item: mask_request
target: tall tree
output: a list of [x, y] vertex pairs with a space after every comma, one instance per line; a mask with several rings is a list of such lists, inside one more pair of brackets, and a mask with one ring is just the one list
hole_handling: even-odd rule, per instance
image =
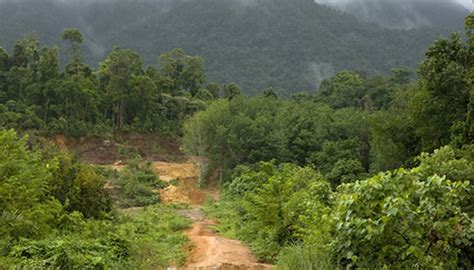
[[203, 61], [201, 57], [187, 55], [182, 49], [175, 49], [167, 53], [162, 54], [159, 59], [160, 73], [171, 82], [171, 89], [168, 90], [173, 94], [183, 91], [190, 92], [194, 96], [205, 81], [206, 79], [203, 66]]
[[223, 86], [223, 97], [228, 99], [231, 100], [236, 97], [242, 94], [240, 93], [242, 92], [240, 86], [236, 83], [229, 83], [224, 85]]
[[142, 61], [139, 55], [128, 49], [114, 48], [105, 61], [101, 63], [98, 72], [102, 86], [105, 92], [105, 101], [107, 109], [111, 114], [111, 117], [114, 127], [120, 129], [124, 126], [126, 119], [126, 103], [131, 94], [131, 80], [136, 76], [143, 74], [142, 65]]
[[474, 142], [474, 11], [466, 19], [466, 23], [465, 23], [468, 42], [469, 68], [468, 72], [467, 79], [469, 90], [469, 99], [470, 97], [469, 103], [468, 112], [465, 130], [465, 134], [466, 140], [464, 141]]
[[83, 39], [81, 32], [78, 29], [72, 28], [63, 31], [61, 35], [62, 40], [68, 42], [70, 46], [69, 50], [71, 57], [70, 63], [67, 65], [66, 70], [69, 73], [77, 74], [81, 69], [82, 65], [82, 55], [81, 46]]
[[465, 42], [464, 43], [459, 34], [455, 34], [449, 39], [440, 39], [426, 52], [427, 57], [420, 66], [419, 75], [421, 79], [419, 83], [419, 89], [412, 100], [410, 117], [413, 124], [422, 140], [423, 148], [426, 151], [431, 151], [453, 141], [458, 141], [462, 143], [466, 143], [466, 124], [468, 109], [470, 101], [470, 93], [468, 81], [468, 76], [473, 67], [474, 63], [472, 53]]
[[332, 108], [336, 109], [350, 107], [361, 107], [362, 100], [363, 94], [363, 89], [362, 87], [364, 82], [362, 78], [357, 74], [349, 72], [341, 72], [335, 76], [330, 79], [323, 81], [316, 96], [316, 100], [324, 102], [330, 104]]

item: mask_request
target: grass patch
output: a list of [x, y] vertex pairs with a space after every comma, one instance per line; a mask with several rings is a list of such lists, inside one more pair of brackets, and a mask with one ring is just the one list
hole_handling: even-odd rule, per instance
[[284, 248], [280, 253], [278, 257], [277, 263], [277, 270], [293, 270], [297, 269], [306, 270], [335, 270], [340, 269], [331, 259], [331, 254], [325, 254], [320, 250], [316, 247], [296, 245]]
[[236, 203], [233, 201], [220, 201], [216, 202], [211, 199], [203, 205], [202, 209], [205, 214], [211, 218], [219, 220], [219, 223], [213, 228], [221, 235], [230, 238], [235, 239], [239, 239], [239, 232], [242, 225], [239, 221], [239, 214], [235, 206]]

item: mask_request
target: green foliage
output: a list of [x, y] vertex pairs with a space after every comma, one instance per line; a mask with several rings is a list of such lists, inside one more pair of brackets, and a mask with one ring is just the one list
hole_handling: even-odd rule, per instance
[[161, 207], [152, 207], [131, 217], [123, 216], [118, 216], [116, 221], [100, 220], [84, 220], [81, 215], [76, 212], [66, 217], [63, 221], [63, 229], [42, 239], [37, 240], [29, 239], [23, 239], [15, 243], [6, 257], [0, 257], [0, 267], [14, 266], [29, 269], [35, 268], [60, 269], [152, 269], [168, 267], [170, 263], [184, 264], [185, 255], [181, 247], [188, 241], [181, 231], [189, 227], [189, 221], [176, 215], [172, 210]]
[[383, 171], [397, 168], [401, 166], [414, 166], [414, 158], [420, 151], [420, 140], [416, 134], [415, 130], [408, 122], [406, 112], [393, 108], [388, 111], [380, 111], [375, 113], [370, 116], [371, 130], [370, 154], [371, 158], [370, 170], [374, 172]]
[[392, 173], [384, 173], [367, 180], [347, 185], [341, 187], [341, 194], [337, 202], [335, 216], [337, 220], [333, 244], [340, 264], [358, 267], [369, 267], [375, 265], [386, 267], [390, 266], [400, 268], [410, 267], [423, 268], [471, 268], [471, 261], [462, 253], [471, 246], [474, 239], [472, 219], [461, 209], [462, 202], [468, 198], [471, 189], [468, 182], [451, 181], [437, 175], [420, 175], [418, 168], [411, 171], [400, 169]]
[[98, 174], [95, 169], [90, 165], [79, 163], [74, 157], [69, 154], [62, 153], [53, 149], [49, 149], [45, 154], [46, 158], [46, 162], [50, 162], [56, 165], [49, 167], [52, 175], [47, 188], [50, 194], [60, 201], [64, 206], [67, 211], [72, 212], [76, 211], [80, 212], [87, 218], [98, 218], [102, 217], [112, 210], [110, 195], [104, 190], [105, 178]]
[[[61, 204], [49, 195], [47, 187], [52, 176], [49, 168], [56, 165], [50, 162], [43, 162], [40, 153], [27, 150], [26, 144], [27, 137], [19, 139], [15, 132], [11, 131], [0, 131], [0, 192], [1, 226], [0, 233], [1, 239], [18, 239], [22, 237], [30, 237], [39, 236], [49, 232], [57, 221], [57, 219], [62, 210]], [[8, 244], [2, 241], [2, 244]]]
[[231, 83], [223, 85], [223, 97], [228, 99], [230, 100], [240, 95], [241, 93], [241, 91], [240, 86], [239, 86], [235, 83]]
[[419, 167], [422, 172], [427, 175], [433, 175], [435, 174], [448, 177], [448, 179], [458, 181], [469, 181], [472, 185], [474, 182], [474, 145], [465, 145], [463, 149], [456, 149], [450, 146], [446, 146], [436, 150], [431, 155], [424, 153], [419, 157], [420, 165]]
[[65, 29], [60, 36], [62, 40], [70, 43], [71, 49], [70, 47], [71, 61], [66, 67], [67, 73], [72, 74], [79, 74], [84, 67], [82, 63], [82, 52], [80, 46], [83, 41], [83, 37], [81, 33], [78, 29]]
[[427, 151], [431, 151], [448, 143], [452, 140], [459, 145], [470, 142], [474, 138], [468, 118], [472, 96], [471, 86], [469, 84], [469, 74], [474, 66], [474, 62], [472, 56], [472, 50], [466, 42], [464, 42], [459, 34], [453, 34], [450, 39], [443, 39], [437, 40], [433, 46], [427, 51], [426, 58], [420, 67], [419, 73], [421, 78], [419, 91], [415, 95], [410, 105], [410, 119], [415, 127], [417, 132], [422, 139], [423, 149]]
[[166, 186], [165, 182], [161, 181], [152, 168], [150, 163], [136, 160], [135, 160], [128, 163], [126, 167], [120, 173], [117, 180], [117, 183], [120, 187], [120, 194], [119, 205], [122, 207], [138, 207], [152, 205], [160, 202], [158, 190]]
[[332, 78], [328, 80], [323, 81], [319, 89], [317, 97], [318, 101], [321, 101], [331, 105], [331, 107], [336, 108], [357, 107], [361, 107], [360, 101], [362, 98], [363, 93], [362, 89], [363, 81], [359, 75], [347, 72], [343, 72], [338, 74]]
[[[70, 156], [51, 149], [41, 152], [27, 148], [27, 137], [19, 138], [14, 131], [0, 131], [0, 268], [6, 269], [153, 269], [166, 267], [173, 263], [182, 264], [186, 260], [182, 247], [188, 241], [181, 231], [189, 227], [189, 221], [182, 217], [177, 216], [174, 210], [163, 207], [152, 207], [134, 215], [127, 216], [112, 212], [109, 195], [104, 191], [104, 178], [98, 174], [92, 166], [79, 163]], [[122, 177], [124, 181], [158, 187], [161, 183], [148, 164], [134, 162], [125, 169]], [[135, 201], [140, 201], [141, 197], [131, 197]]]
[[193, 57], [185, 54], [185, 52], [181, 49], [175, 49], [160, 56], [159, 61], [161, 74], [164, 76], [164, 80], [172, 82], [170, 93], [182, 91], [190, 92], [194, 97], [197, 93], [199, 88], [205, 81], [205, 75], [203, 69], [203, 60], [199, 57]]
[[83, 38], [82, 35], [78, 29], [65, 29], [61, 35], [61, 38], [66, 41], [68, 41], [74, 43], [81, 43], [83, 42]]
[[35, 129], [51, 134], [61, 133], [70, 136], [78, 137], [86, 135], [102, 136], [113, 129], [123, 131], [158, 132], [179, 135], [182, 121], [189, 115], [205, 108], [205, 104], [216, 97], [204, 88], [205, 76], [202, 61], [199, 57], [186, 55], [182, 50], [176, 50], [163, 54], [160, 61], [160, 70], [150, 66], [145, 72], [140, 55], [131, 50], [115, 48], [95, 71], [82, 62], [82, 53], [80, 44], [83, 40], [82, 34], [76, 29], [66, 29], [61, 37], [70, 44], [71, 59], [62, 72], [60, 68], [60, 55], [57, 47], [42, 47], [36, 38], [29, 36], [18, 41], [10, 55], [4, 50], [0, 49], [0, 128], [15, 128], [21, 130]]
[[385, 268], [389, 267], [402, 268], [432, 269], [442, 268], [471, 269], [473, 264], [472, 249], [474, 238], [472, 214], [472, 182], [473, 155], [471, 146], [467, 146], [462, 150], [456, 150], [451, 147], [444, 147], [431, 154], [423, 154], [418, 158], [420, 165], [412, 169], [398, 169], [392, 172], [381, 173], [365, 180], [341, 185], [332, 193], [329, 184], [314, 170], [287, 164], [276, 166], [272, 163], [261, 163], [257, 165], [236, 167], [232, 181], [226, 184], [221, 202], [208, 205], [205, 210], [210, 215], [220, 219], [218, 230], [226, 236], [239, 238], [248, 244], [263, 261], [277, 261], [281, 269]]
[[206, 164], [201, 164], [202, 170], [206, 172], [203, 177], [215, 171], [219, 172], [221, 179], [228, 175], [228, 170], [239, 164], [248, 164], [275, 159], [279, 162], [292, 162], [302, 166], [309, 163], [313, 164], [327, 177], [331, 174], [331, 181], [335, 186], [342, 181], [352, 181], [360, 178], [368, 171], [370, 150], [368, 120], [367, 113], [358, 109], [344, 109], [335, 111], [324, 104], [318, 103], [289, 101], [263, 97], [238, 97], [229, 101], [221, 100], [210, 104], [205, 111], [199, 112], [185, 122], [183, 143], [185, 149], [189, 154], [201, 156], [206, 158]]
[[339, 268], [331, 261], [329, 254], [313, 246], [307, 246], [293, 245], [295, 246], [290, 246], [283, 249], [278, 257], [277, 264], [277, 270], [293, 270], [297, 269], [312, 270], [335, 270]]
[[[209, 213], [217, 213], [218, 217], [227, 216], [219, 227], [223, 231], [229, 235], [235, 234], [249, 245], [260, 258], [266, 261], [272, 261], [276, 259], [282, 247], [303, 241], [302, 235], [309, 222], [316, 224], [323, 220], [317, 215], [324, 215], [329, 210], [330, 200], [330, 187], [320, 174], [309, 168], [302, 168], [289, 164], [285, 164], [278, 167], [271, 163], [261, 163], [256, 169], [241, 167], [231, 183], [225, 189], [225, 201], [219, 205], [210, 208]], [[223, 213], [219, 214], [219, 208], [223, 209]], [[308, 217], [311, 212], [311, 219]]]

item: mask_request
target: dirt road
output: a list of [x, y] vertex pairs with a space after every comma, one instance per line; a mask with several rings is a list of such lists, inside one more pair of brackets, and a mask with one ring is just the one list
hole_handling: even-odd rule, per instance
[[218, 194], [217, 190], [208, 189], [204, 190], [197, 187], [197, 179], [198, 171], [196, 167], [192, 162], [184, 163], [173, 163], [157, 162], [153, 165], [163, 181], [173, 181], [176, 185], [171, 185], [167, 188], [161, 191], [161, 197], [165, 203], [186, 203], [192, 206], [187, 210], [177, 210], [180, 214], [189, 218], [193, 221], [192, 228], [186, 232], [192, 243], [193, 247], [189, 256], [187, 264], [179, 269], [186, 270], [261, 270], [272, 269], [272, 266], [258, 263], [256, 259], [248, 248], [239, 241], [224, 238], [218, 235], [213, 231], [212, 227], [216, 222], [207, 218], [200, 209], [200, 205], [210, 197], [214, 199], [218, 199]]
[[193, 221], [193, 227], [186, 233], [195, 246], [190, 255], [187, 265], [181, 268], [183, 270], [212, 270], [216, 269], [223, 270], [261, 270], [272, 269], [271, 265], [259, 264], [256, 259], [248, 248], [239, 241], [223, 238], [217, 235], [212, 228], [217, 222], [206, 218], [198, 206], [188, 210], [180, 210], [179, 213], [189, 218]]

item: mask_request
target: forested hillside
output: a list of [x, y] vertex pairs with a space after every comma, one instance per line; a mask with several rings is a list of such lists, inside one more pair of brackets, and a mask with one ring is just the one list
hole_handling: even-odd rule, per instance
[[[264, 1], [254, 0], [146, 1], [60, 1], [56, 0], [36, 1], [0, 1], [0, 46], [12, 48], [14, 42], [25, 34], [35, 32], [44, 44], [60, 44], [58, 37], [65, 27], [77, 28], [85, 35], [83, 43], [85, 62], [95, 66], [116, 46], [130, 48], [141, 54], [145, 63], [154, 65], [159, 55], [174, 48], [182, 48], [189, 53], [205, 58], [209, 80], [221, 83], [238, 82], [247, 94], [269, 87], [290, 92], [316, 89], [322, 80], [342, 70], [358, 70], [371, 73], [388, 73], [391, 68], [403, 66], [415, 68], [421, 59], [426, 48], [440, 35], [462, 30], [462, 21], [467, 12], [452, 3], [437, 1], [413, 10], [431, 20], [426, 24], [419, 24], [411, 30], [398, 30], [366, 22], [336, 9], [317, 4], [312, 0], [280, 0]], [[391, 14], [402, 14], [405, 10], [382, 0], [385, 5], [382, 10]], [[442, 10], [442, 16], [435, 13]], [[381, 14], [380, 10], [375, 10], [376, 14]], [[394, 15], [393, 21], [400, 19]]]

